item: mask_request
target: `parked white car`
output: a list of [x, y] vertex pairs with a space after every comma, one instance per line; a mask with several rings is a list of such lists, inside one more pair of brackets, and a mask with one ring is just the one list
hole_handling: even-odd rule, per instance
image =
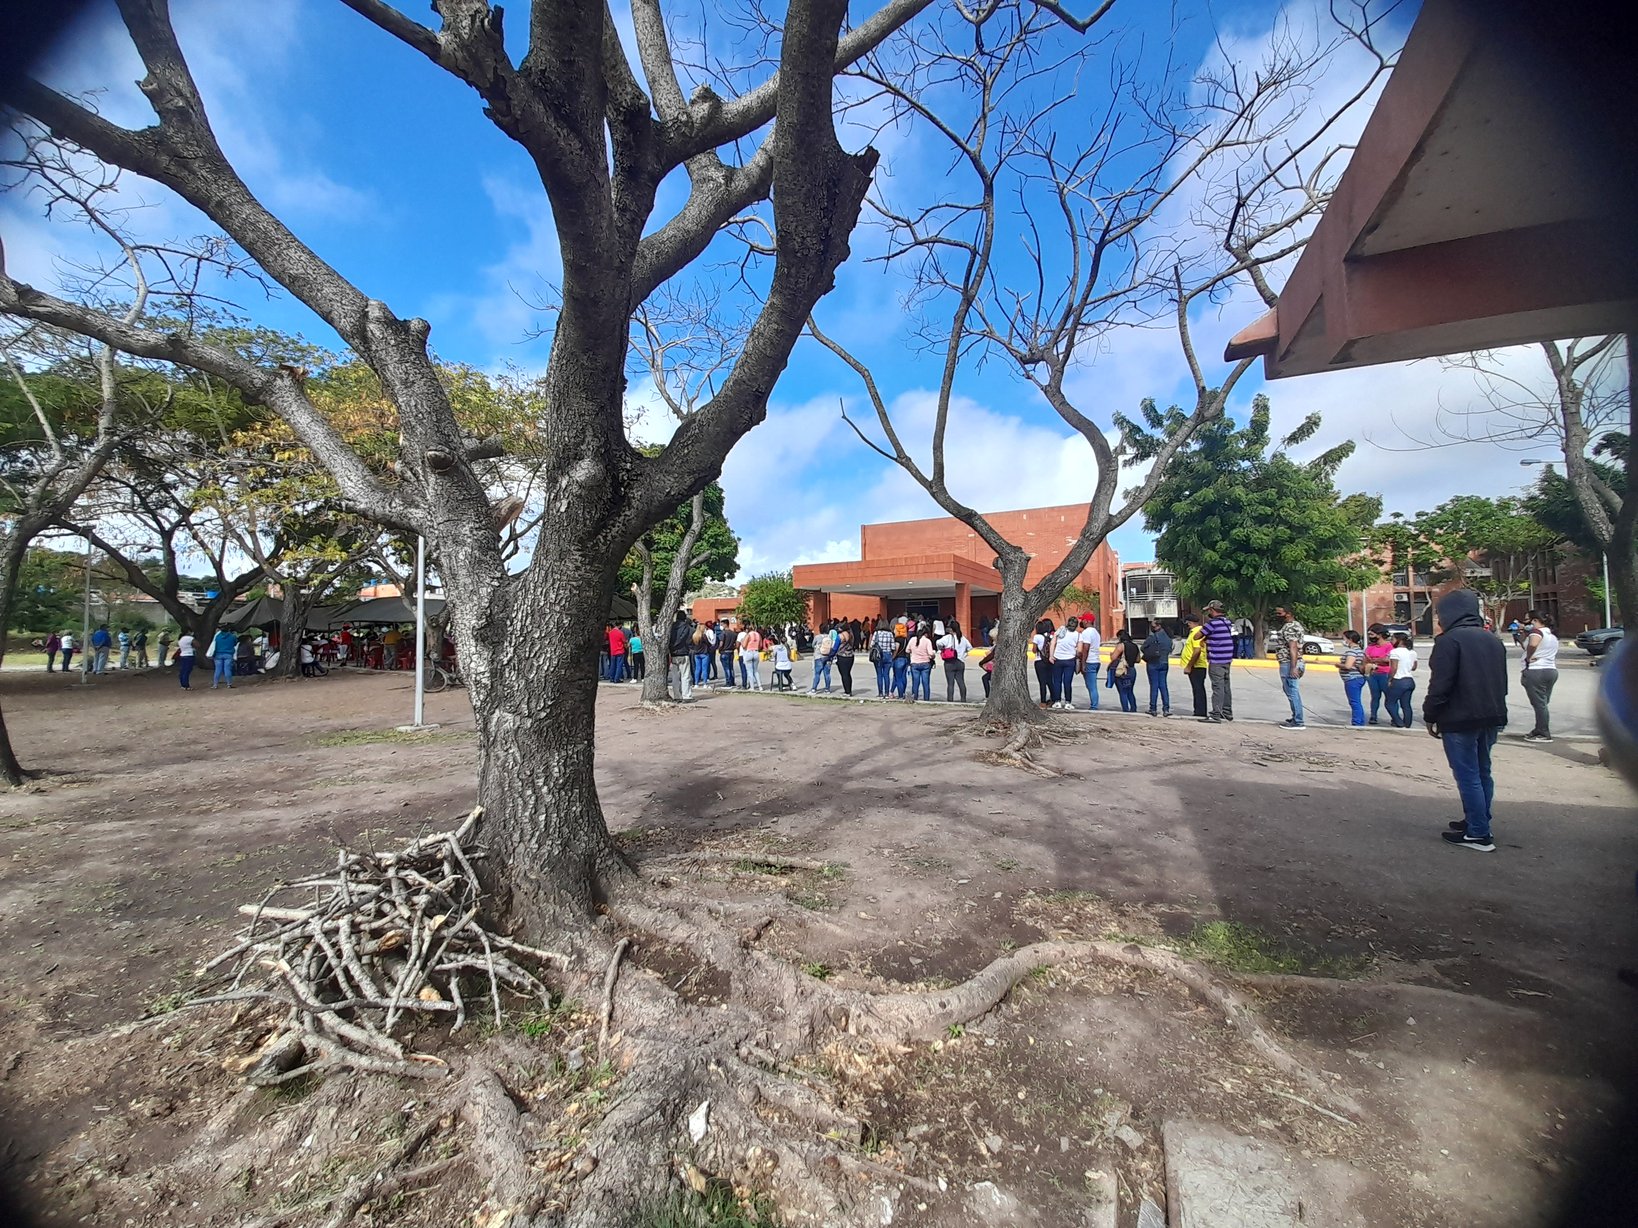
[[[1328, 638], [1308, 632], [1304, 638], [1304, 655], [1336, 655], [1339, 651], [1338, 645]], [[1266, 653], [1273, 654], [1278, 650], [1280, 637], [1277, 630], [1270, 630], [1267, 635], [1265, 645]]]

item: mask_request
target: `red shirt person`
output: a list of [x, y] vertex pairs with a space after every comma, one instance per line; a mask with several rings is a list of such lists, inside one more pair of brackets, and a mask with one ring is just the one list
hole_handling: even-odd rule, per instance
[[610, 625], [607, 631], [607, 636], [610, 659], [609, 677], [611, 681], [620, 682], [625, 680], [626, 670], [627, 636], [618, 625]]

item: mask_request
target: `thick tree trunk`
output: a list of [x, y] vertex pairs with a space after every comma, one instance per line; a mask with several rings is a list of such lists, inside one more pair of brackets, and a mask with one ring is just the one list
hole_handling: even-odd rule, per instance
[[284, 587], [284, 605], [280, 625], [280, 645], [277, 672], [279, 676], [287, 679], [298, 677], [300, 670], [300, 643], [305, 634], [305, 624], [313, 602], [312, 595], [293, 585], [287, 583]]
[[[572, 550], [559, 538], [553, 544], [554, 566], [532, 569], [525, 583], [487, 599], [480, 588], [465, 592], [467, 577], [458, 567], [449, 568], [450, 610], [479, 733], [479, 800], [484, 809], [485, 858], [479, 868], [494, 896], [497, 916], [511, 929], [544, 940], [568, 922], [582, 923], [612, 884], [630, 874], [608, 833], [594, 781], [597, 639], [602, 633], [613, 582], [613, 565], [595, 549]], [[549, 526], [541, 540], [554, 539]]]
[[[6, 628], [18, 578], [35, 530], [25, 524], [4, 538], [0, 556], [0, 629]], [[32, 775], [22, 767], [11, 744], [3, 713], [0, 713], [0, 775], [10, 786], [19, 786]], [[0, 641], [0, 661], [4, 655], [4, 644]]]
[[1027, 652], [1034, 626], [1046, 606], [1041, 598], [1023, 587], [1028, 561], [1022, 557], [1014, 562], [997, 563], [1003, 581], [990, 692], [983, 710], [985, 720], [1008, 724], [1044, 720], [1034, 688]]

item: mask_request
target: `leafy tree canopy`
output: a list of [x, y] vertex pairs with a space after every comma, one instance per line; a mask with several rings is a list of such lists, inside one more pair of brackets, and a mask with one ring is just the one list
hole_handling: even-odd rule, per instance
[[807, 616], [806, 599], [793, 585], [791, 571], [765, 573], [753, 578], [745, 586], [741, 594], [737, 615], [740, 620], [762, 628], [777, 628], [791, 622], [802, 622]]
[[[1315, 627], [1330, 627], [1346, 621], [1345, 592], [1375, 579], [1375, 569], [1361, 559], [1364, 533], [1381, 512], [1380, 499], [1362, 495], [1340, 496], [1332, 483], [1336, 468], [1354, 449], [1348, 441], [1303, 464], [1290, 459], [1286, 451], [1313, 437], [1320, 427], [1319, 415], [1311, 415], [1270, 452], [1270, 404], [1259, 394], [1244, 428], [1225, 417], [1201, 430], [1143, 508], [1146, 527], [1157, 534], [1156, 560], [1177, 576], [1180, 594], [1197, 604], [1216, 598], [1261, 624], [1272, 609], [1282, 604]], [[1151, 454], [1159, 439], [1184, 419], [1176, 406], [1162, 415], [1151, 400], [1142, 402], [1142, 425], [1123, 418], [1120, 424], [1136, 455]]]

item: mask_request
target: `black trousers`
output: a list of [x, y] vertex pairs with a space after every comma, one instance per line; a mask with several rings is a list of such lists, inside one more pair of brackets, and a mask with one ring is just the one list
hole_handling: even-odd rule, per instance
[[1050, 662], [1039, 657], [1034, 663], [1034, 667], [1038, 684], [1041, 704], [1047, 704], [1050, 700], [1051, 666]]
[[1198, 718], [1204, 718], [1208, 715], [1207, 672], [1206, 668], [1192, 668], [1187, 672], [1191, 684], [1193, 699], [1193, 715]]
[[835, 660], [835, 666], [841, 678], [844, 694], [851, 697], [852, 691], [852, 681], [853, 657], [844, 657], [838, 656]]

